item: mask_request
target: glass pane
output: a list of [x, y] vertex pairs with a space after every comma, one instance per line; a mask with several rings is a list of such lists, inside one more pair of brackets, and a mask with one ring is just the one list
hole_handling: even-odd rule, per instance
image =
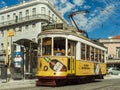
[[76, 48], [76, 42], [72, 41], [73, 40], [68, 40], [68, 55], [71, 56], [75, 56]]
[[91, 61], [94, 61], [94, 47], [91, 47]]
[[42, 47], [42, 54], [45, 55], [51, 55], [51, 51], [52, 43], [52, 39], [50, 38], [43, 38]]
[[85, 44], [81, 43], [81, 59], [85, 60], [85, 54], [86, 56], [85, 50], [86, 46], [85, 48]]
[[90, 46], [88, 44], [86, 47], [87, 51], [86, 49], [86, 56], [87, 60], [90, 60]]
[[54, 55], [57, 56], [61, 56], [65, 55], [65, 38], [57, 37], [55, 38], [54, 39]]

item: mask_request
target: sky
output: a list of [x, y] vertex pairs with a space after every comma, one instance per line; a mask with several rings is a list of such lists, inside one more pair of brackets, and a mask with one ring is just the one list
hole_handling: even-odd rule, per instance
[[[53, 5], [62, 15], [68, 22], [71, 26], [72, 25], [69, 18], [68, 19], [68, 15], [72, 12], [83, 10], [87, 10], [90, 12], [86, 13], [80, 13], [73, 16], [73, 17], [79, 28], [80, 29], [85, 31], [88, 32], [89, 38], [95, 39], [106, 38], [113, 36], [120, 35], [120, 0], [47, 0], [50, 1]], [[10, 6], [21, 3], [20, 2], [20, 0], [0, 0], [0, 8], [1, 8], [5, 6]], [[25, 2], [30, 1], [28, 0], [24, 0]]]

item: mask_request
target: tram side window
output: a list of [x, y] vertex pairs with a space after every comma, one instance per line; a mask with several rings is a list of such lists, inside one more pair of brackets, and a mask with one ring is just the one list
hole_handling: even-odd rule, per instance
[[98, 62], [98, 50], [99, 49], [95, 48], [95, 61]]
[[81, 43], [81, 59], [85, 60], [86, 53], [85, 52], [87, 51], [85, 50], [86, 48], [85, 44]]
[[71, 56], [75, 56], [76, 48], [76, 42], [72, 41], [73, 40], [68, 40], [68, 55]]
[[101, 60], [104, 64], [104, 51], [102, 51], [102, 55]]
[[91, 57], [91, 61], [94, 61], [94, 47], [91, 47], [91, 55], [90, 53]]
[[57, 37], [55, 38], [54, 39], [54, 55], [57, 56], [61, 56], [65, 55], [65, 38]]
[[86, 56], [87, 60], [90, 60], [90, 46], [88, 45], [86, 45]]
[[101, 63], [101, 50], [99, 50], [99, 60]]
[[52, 40], [51, 38], [43, 38], [42, 50], [42, 54], [45, 55], [51, 55], [51, 52]]

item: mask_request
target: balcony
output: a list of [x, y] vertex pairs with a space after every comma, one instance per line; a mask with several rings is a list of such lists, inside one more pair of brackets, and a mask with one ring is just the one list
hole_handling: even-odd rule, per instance
[[0, 28], [6, 27], [9, 26], [18, 24], [23, 23], [29, 22], [30, 21], [43, 20], [48, 22], [52, 22], [53, 21], [51, 17], [47, 15], [43, 14], [37, 14], [35, 15], [23, 17], [16, 19], [18, 18], [15, 19], [3, 22], [0, 23]]

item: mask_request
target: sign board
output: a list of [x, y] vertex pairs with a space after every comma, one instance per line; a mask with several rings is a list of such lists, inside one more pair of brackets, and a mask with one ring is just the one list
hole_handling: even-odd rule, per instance
[[22, 61], [23, 63], [22, 59], [23, 61], [22, 56], [22, 52], [14, 52], [14, 64], [15, 68], [21, 68], [22, 66]]
[[14, 30], [11, 30], [7, 32], [7, 35], [10, 36], [14, 36], [15, 34]]

